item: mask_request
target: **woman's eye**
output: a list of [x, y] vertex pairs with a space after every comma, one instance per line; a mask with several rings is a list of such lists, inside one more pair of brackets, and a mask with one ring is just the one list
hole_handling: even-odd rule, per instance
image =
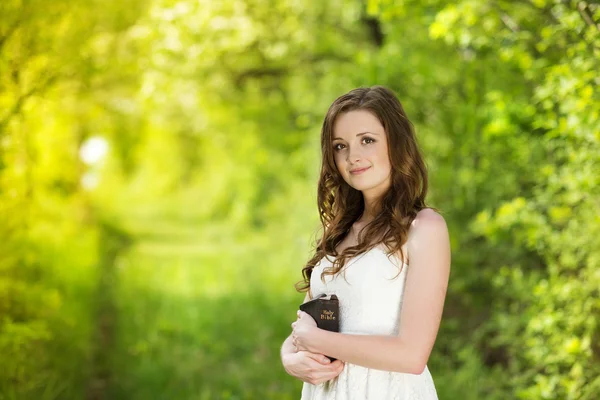
[[365, 137], [364, 140], [366, 141], [368, 140], [371, 141], [367, 143], [371, 143], [375, 142], [375, 140], [369, 137]]
[[[338, 151], [342, 150], [346, 146], [340, 143], [333, 145], [334, 149], [334, 151]], [[375, 142], [375, 140], [369, 137], [364, 137], [363, 140], [366, 144], [370, 144]]]

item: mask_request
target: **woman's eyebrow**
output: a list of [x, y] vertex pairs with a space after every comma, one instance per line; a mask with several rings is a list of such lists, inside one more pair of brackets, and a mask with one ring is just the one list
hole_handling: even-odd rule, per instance
[[[360, 136], [367, 134], [379, 135], [378, 133], [366, 131], [364, 132], [363, 132], [356, 134], [357, 137]], [[342, 140], [344, 139], [340, 137], [336, 137], [332, 140]]]

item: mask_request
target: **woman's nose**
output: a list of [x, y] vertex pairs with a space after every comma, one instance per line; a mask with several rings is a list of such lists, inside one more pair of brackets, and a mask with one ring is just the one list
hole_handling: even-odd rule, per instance
[[355, 149], [350, 149], [350, 150], [348, 153], [347, 161], [351, 163], [355, 163], [361, 160], [361, 155], [359, 151]]

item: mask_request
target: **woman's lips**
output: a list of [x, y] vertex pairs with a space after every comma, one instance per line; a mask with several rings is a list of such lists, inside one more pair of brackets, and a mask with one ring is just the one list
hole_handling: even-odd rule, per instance
[[351, 174], [356, 175], [364, 173], [364, 172], [370, 168], [371, 167], [367, 167], [365, 168], [352, 171], [350, 171]]

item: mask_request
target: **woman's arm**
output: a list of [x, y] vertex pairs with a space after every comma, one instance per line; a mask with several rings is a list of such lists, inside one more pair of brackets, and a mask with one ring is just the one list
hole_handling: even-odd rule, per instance
[[450, 245], [447, 227], [442, 216], [429, 208], [419, 213], [412, 226], [408, 246], [410, 265], [407, 275], [398, 336], [376, 335], [352, 335], [326, 331], [317, 328], [309, 315], [301, 312], [301, 318], [294, 326], [293, 336], [299, 349], [326, 354], [353, 364], [376, 369], [408, 373], [419, 374], [423, 372], [434, 344], [441, 320], [450, 271]]
[[[344, 363], [339, 360], [332, 362], [324, 355], [305, 351], [296, 351], [290, 334], [283, 342], [280, 353], [281, 361], [284, 368], [288, 374], [308, 383], [316, 385], [334, 378], [340, 374], [344, 367]], [[305, 297], [304, 302], [309, 300], [308, 292]]]
[[280, 351], [280, 355], [283, 362], [284, 357], [288, 355], [296, 352], [295, 347], [293, 344], [291, 334], [284, 340]]

